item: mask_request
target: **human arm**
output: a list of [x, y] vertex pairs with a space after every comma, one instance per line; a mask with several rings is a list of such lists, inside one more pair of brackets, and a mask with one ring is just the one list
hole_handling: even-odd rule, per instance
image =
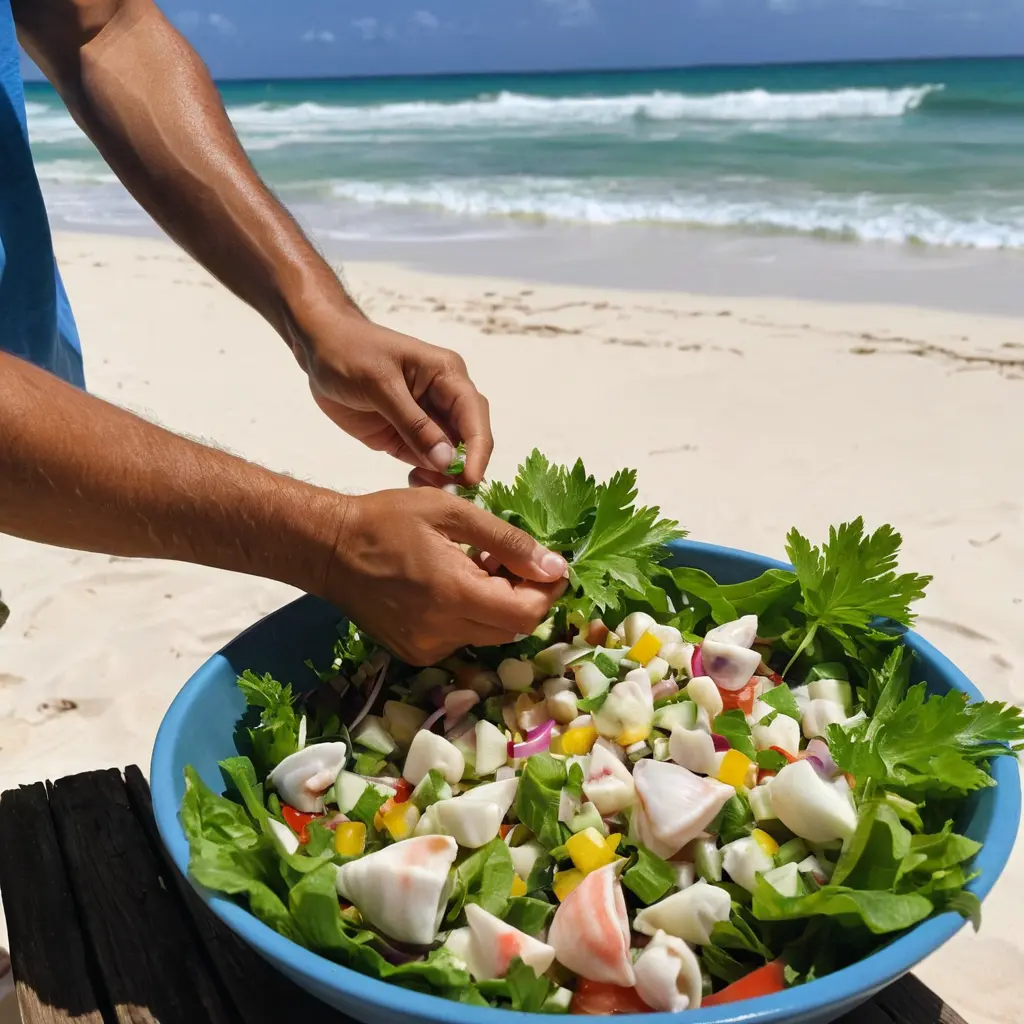
[[[505, 642], [536, 627], [561, 589], [557, 564], [546, 570], [539, 564], [547, 553], [529, 538], [469, 503], [437, 491], [412, 490], [348, 497], [277, 474], [229, 454], [186, 439], [76, 389], [17, 358], [0, 352], [0, 532], [54, 545], [120, 555], [188, 561], [279, 580], [334, 601], [372, 635], [410, 661], [430, 662], [465, 644]], [[538, 582], [514, 585], [481, 571], [460, 549], [459, 542], [486, 548], [517, 574]]]
[[457, 354], [373, 324], [362, 314], [332, 270], [257, 173], [243, 151], [204, 63], [151, 0], [12, 0], [22, 43], [60, 93], [71, 113], [136, 199], [179, 244], [276, 328], [308, 375], [314, 399], [333, 421], [373, 449], [386, 451], [414, 466], [444, 469], [454, 441], [466, 441], [469, 453], [464, 479], [472, 485], [481, 480], [493, 447], [487, 407]]

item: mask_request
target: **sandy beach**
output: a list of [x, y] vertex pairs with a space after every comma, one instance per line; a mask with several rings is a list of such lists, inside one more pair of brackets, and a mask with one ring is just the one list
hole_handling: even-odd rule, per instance
[[[491, 404], [498, 447], [489, 475], [503, 478], [534, 445], [558, 460], [581, 456], [598, 475], [634, 465], [644, 498], [658, 503], [697, 538], [778, 555], [791, 524], [817, 539], [831, 523], [863, 514], [871, 525], [889, 521], [903, 532], [905, 566], [936, 576], [919, 620], [921, 631], [954, 659], [989, 697], [1024, 702], [1024, 324], [1020, 319], [921, 309], [772, 298], [720, 298], [431, 275], [383, 263], [346, 264], [345, 279], [369, 315], [385, 324], [461, 351]], [[67, 552], [0, 537], [0, 589], [13, 614], [0, 639], [0, 788], [103, 766], [148, 763], [156, 728], [175, 692], [202, 661], [237, 632], [293, 596], [284, 586], [194, 567]], [[357, 446], [317, 412], [290, 354], [269, 328], [173, 246], [158, 239], [65, 234], [58, 238], [58, 254], [82, 333], [92, 391], [179, 431], [209, 440], [279, 470], [352, 493], [404, 484], [404, 469]], [[965, 932], [920, 969], [920, 975], [973, 1024], [1007, 1024], [1018, 1019], [1024, 949], [1016, 910], [1024, 896], [1024, 844], [984, 908], [982, 933]]]

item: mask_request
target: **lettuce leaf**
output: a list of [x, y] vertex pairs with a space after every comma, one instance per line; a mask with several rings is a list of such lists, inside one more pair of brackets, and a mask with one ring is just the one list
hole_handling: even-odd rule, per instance
[[545, 849], [552, 850], [562, 845], [567, 831], [558, 818], [560, 795], [567, 782], [565, 763], [549, 754], [536, 754], [528, 758], [521, 775], [515, 802], [515, 812], [519, 820], [531, 830]]

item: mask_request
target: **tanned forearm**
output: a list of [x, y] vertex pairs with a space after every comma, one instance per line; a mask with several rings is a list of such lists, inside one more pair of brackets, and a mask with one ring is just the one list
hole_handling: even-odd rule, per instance
[[187, 440], [76, 389], [17, 358], [0, 352], [0, 532], [59, 546], [113, 554], [183, 560], [275, 579], [322, 594], [350, 499], [271, 472], [226, 453]]
[[334, 273], [308, 241], [299, 227], [259, 178], [240, 145], [209, 74], [200, 58], [151, 0], [13, 0], [20, 41], [58, 89], [74, 117], [138, 201], [169, 234], [239, 297], [255, 308], [295, 347], [293, 311], [329, 295], [341, 308], [359, 315]]

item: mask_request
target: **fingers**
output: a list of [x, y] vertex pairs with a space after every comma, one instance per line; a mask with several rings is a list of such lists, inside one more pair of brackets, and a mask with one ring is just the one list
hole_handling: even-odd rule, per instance
[[430, 468], [442, 473], [448, 468], [454, 456], [454, 448], [444, 431], [416, 401], [402, 377], [382, 384], [378, 396], [379, 411], [390, 423], [419, 465]]
[[441, 489], [454, 485], [455, 481], [448, 475], [421, 468], [416, 468], [409, 473], [408, 482], [410, 487], [427, 487]]
[[500, 564], [524, 579], [544, 583], [551, 583], [563, 578], [567, 572], [567, 563], [562, 556], [545, 548], [524, 532], [470, 502], [459, 501], [452, 504], [447, 514], [447, 526], [450, 539], [487, 552]]
[[463, 615], [483, 625], [509, 632], [513, 636], [530, 634], [548, 617], [551, 607], [562, 596], [568, 582], [561, 579], [554, 583], [544, 584], [527, 581], [513, 582], [501, 577], [485, 575], [481, 572], [466, 590], [466, 602], [461, 610]]
[[489, 404], [473, 383], [461, 359], [453, 354], [450, 366], [432, 385], [432, 398], [445, 412], [445, 419], [451, 429], [452, 434], [462, 440], [466, 447], [466, 463], [462, 478], [467, 485], [474, 486], [482, 481], [493, 450], [494, 445], [490, 422]]

